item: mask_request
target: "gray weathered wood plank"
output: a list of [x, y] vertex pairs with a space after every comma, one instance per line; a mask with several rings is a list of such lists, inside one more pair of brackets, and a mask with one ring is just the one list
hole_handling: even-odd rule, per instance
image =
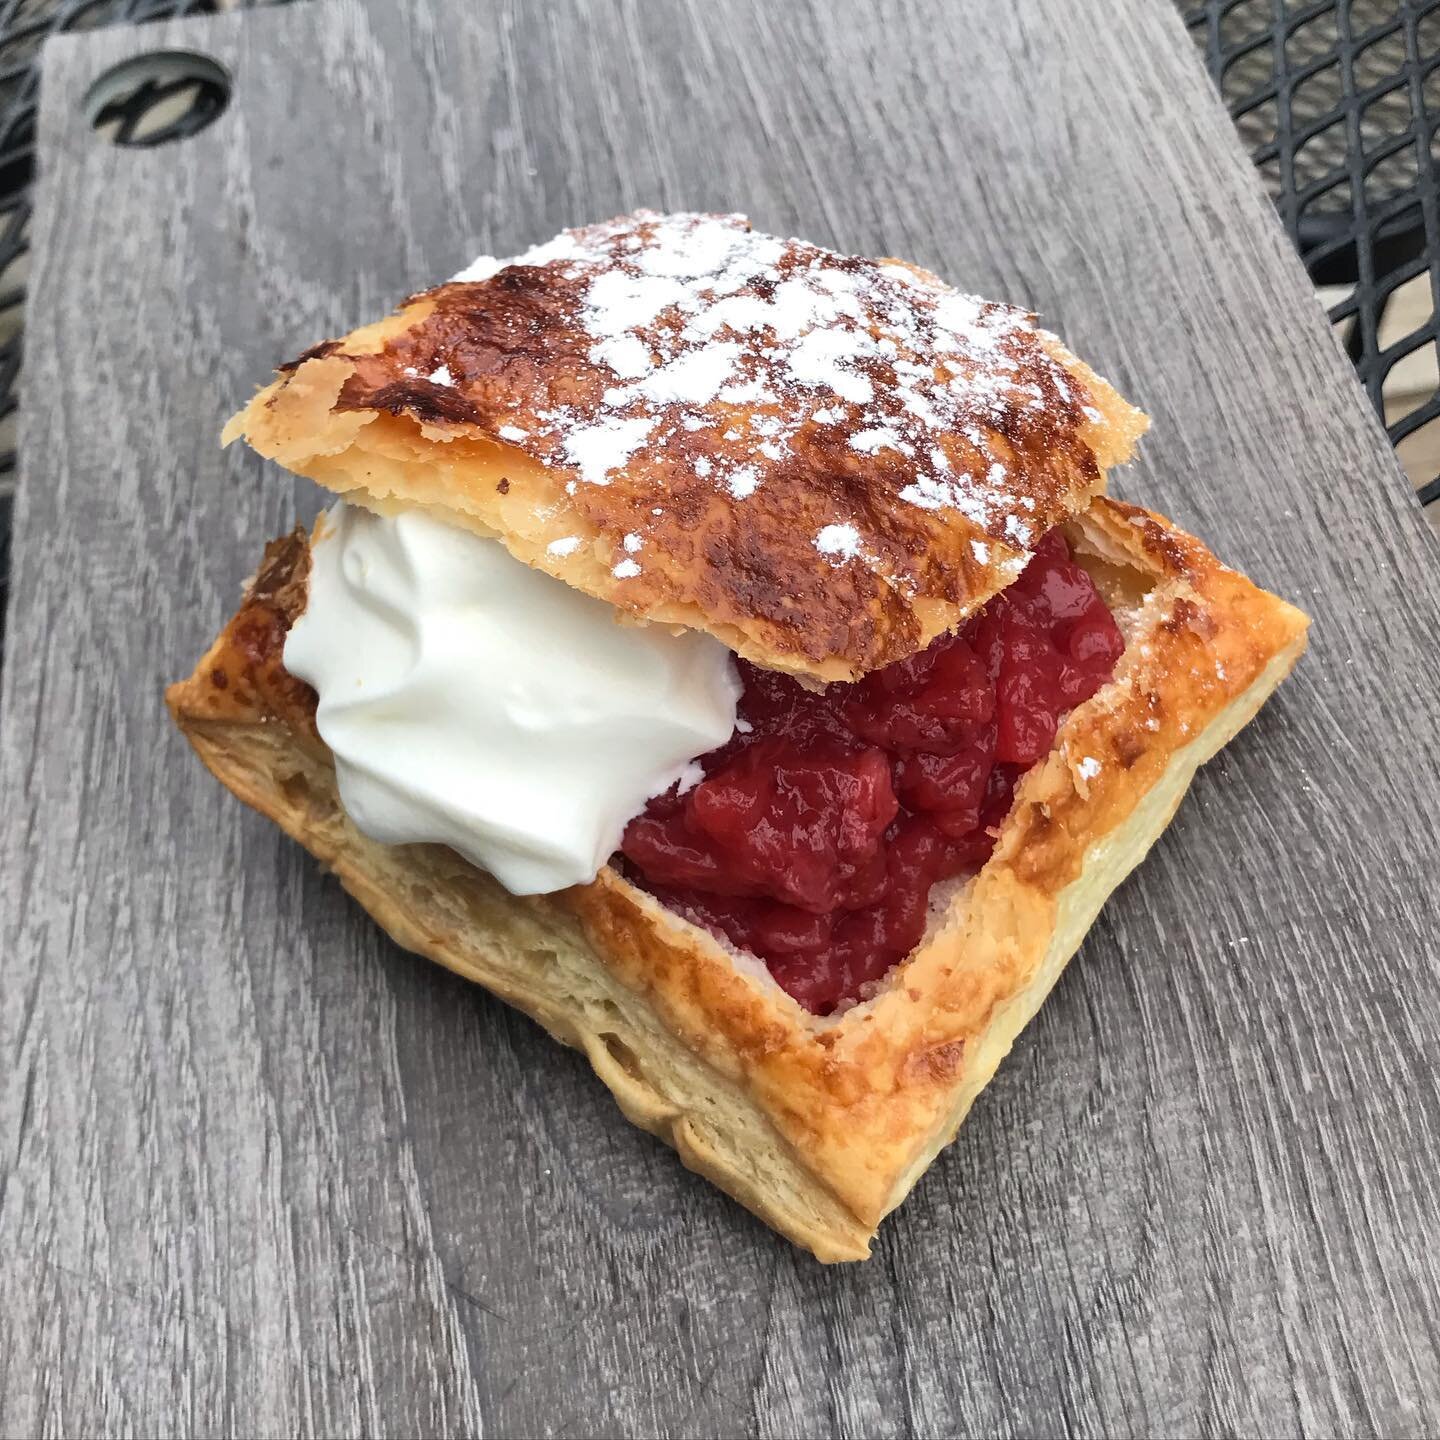
[[[320, 3], [63, 40], [48, 52], [13, 596], [0, 726], [0, 1433], [890, 1434], [1433, 1433], [1440, 1423], [1437, 1009], [1435, 846], [1440, 548], [1419, 514], [1169, 7], [1141, 0], [796, 0]], [[186, 670], [230, 605], [264, 538], [314, 510], [314, 493], [213, 436], [272, 363], [465, 263], [640, 204], [748, 210], [760, 224], [856, 250], [909, 255], [972, 289], [1030, 303], [1156, 418], [1124, 492], [1166, 511], [1316, 616], [1314, 647], [1292, 684], [1200, 782], [1174, 828], [1111, 906], [1047, 1009], [862, 1268], [821, 1270], [622, 1122], [583, 1064], [483, 994], [394, 950], [305, 857], [206, 778], [164, 721], [160, 686]], [[113, 60], [164, 44], [204, 49], [236, 77], [231, 110], [198, 138], [156, 151], [117, 151], [91, 137], [79, 114], [86, 87]]]

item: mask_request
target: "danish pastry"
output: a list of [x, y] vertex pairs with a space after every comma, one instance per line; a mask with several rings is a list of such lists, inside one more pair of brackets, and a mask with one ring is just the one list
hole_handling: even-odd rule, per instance
[[[1111, 893], [1164, 829], [1195, 773], [1258, 709], [1304, 650], [1307, 620], [1158, 515], [1105, 497], [1105, 472], [1131, 455], [1146, 419], [1022, 311], [964, 296], [903, 261], [859, 259], [753, 232], [741, 217], [640, 214], [570, 232], [507, 263], [485, 259], [374, 325], [317, 346], [281, 370], [225, 430], [341, 497], [330, 519], [271, 544], [237, 614], [167, 703], [212, 773], [318, 857], [397, 942], [479, 982], [585, 1053], [627, 1116], [781, 1232], [825, 1261], [865, 1258], [877, 1228], [953, 1134]], [[597, 796], [624, 766], [600, 758], [629, 724], [656, 760], [615, 812], [545, 753], [547, 744], [593, 749]], [[504, 635], [510, 568], [577, 616], [552, 650]], [[562, 803], [540, 788], [522, 826], [495, 810], [527, 808], [527, 772], [471, 782], [456, 755], [501, 733], [534, 760], [534, 784], [563, 773]], [[345, 651], [347, 604], [368, 585], [397, 657], [380, 682], [369, 641], [337, 669], [302, 657]], [[624, 660], [635, 698], [607, 708], [592, 626], [613, 621], [655, 650]], [[705, 722], [663, 755], [653, 727], [702, 684], [682, 644], [706, 644]], [[453, 677], [505, 644], [482, 687], [415, 678], [418, 656], [455, 644]], [[548, 884], [527, 881], [577, 825], [588, 825]], [[435, 778], [400, 762], [422, 745], [435, 706]], [[500, 579], [458, 599], [470, 577], [469, 544]]]

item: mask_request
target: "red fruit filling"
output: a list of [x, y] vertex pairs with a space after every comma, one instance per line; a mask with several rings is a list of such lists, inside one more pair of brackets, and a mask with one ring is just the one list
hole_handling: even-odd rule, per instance
[[706, 778], [682, 796], [673, 790], [657, 798], [627, 828], [622, 842], [627, 874], [668, 906], [764, 960], [779, 984], [807, 1009], [822, 1015], [856, 999], [915, 948], [925, 932], [930, 892], [937, 881], [974, 872], [988, 859], [1020, 775], [1051, 750], [1061, 717], [1108, 682], [1124, 647], [1120, 632], [1088, 574], [1074, 563], [1062, 534], [1051, 531], [1017, 580], [955, 634], [938, 637], [925, 651], [863, 678], [811, 693], [792, 679], [739, 661], [744, 687], [736, 735], [700, 761]]

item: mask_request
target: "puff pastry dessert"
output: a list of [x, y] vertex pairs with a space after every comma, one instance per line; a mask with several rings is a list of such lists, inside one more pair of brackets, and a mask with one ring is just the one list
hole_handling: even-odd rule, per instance
[[396, 941], [482, 984], [585, 1053], [626, 1114], [786, 1236], [826, 1261], [864, 1259], [879, 1224], [948, 1141], [1114, 889], [1164, 829], [1196, 770], [1252, 716], [1303, 651], [1307, 620], [1159, 516], [1104, 496], [1105, 471], [1129, 458], [1147, 420], [1025, 312], [968, 297], [903, 261], [856, 258], [754, 232], [742, 217], [639, 214], [569, 232], [507, 263], [484, 259], [380, 321], [285, 364], [224, 432], [342, 498], [316, 528], [271, 543], [236, 615], [168, 702], [175, 720], [215, 776], [319, 857]]

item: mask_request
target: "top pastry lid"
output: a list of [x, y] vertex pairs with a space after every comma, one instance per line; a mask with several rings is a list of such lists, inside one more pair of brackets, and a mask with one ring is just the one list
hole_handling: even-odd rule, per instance
[[706, 630], [755, 663], [822, 680], [850, 678], [917, 652], [1011, 581], [1046, 530], [1089, 504], [1110, 465], [1127, 460], [1147, 420], [1022, 310], [969, 297], [905, 262], [854, 257], [753, 231], [744, 217], [644, 212], [571, 231], [506, 263], [484, 258], [449, 282], [413, 297], [392, 317], [306, 351], [227, 425], [226, 441], [242, 433], [257, 451], [337, 492], [381, 510], [421, 506], [503, 542], [516, 557], [640, 619]]

